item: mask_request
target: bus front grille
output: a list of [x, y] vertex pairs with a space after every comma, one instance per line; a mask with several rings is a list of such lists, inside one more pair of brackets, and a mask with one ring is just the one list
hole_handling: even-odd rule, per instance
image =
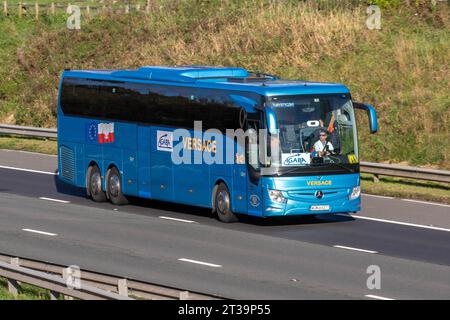
[[60, 148], [61, 176], [63, 178], [72, 182], [74, 182], [75, 176], [75, 158], [73, 150], [65, 146], [61, 146]]

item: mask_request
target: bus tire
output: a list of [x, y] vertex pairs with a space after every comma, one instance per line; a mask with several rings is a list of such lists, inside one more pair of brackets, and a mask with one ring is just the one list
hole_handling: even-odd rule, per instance
[[106, 194], [102, 189], [102, 179], [101, 174], [99, 168], [95, 165], [93, 165], [89, 167], [88, 172], [88, 184], [87, 182], [88, 194], [93, 200], [97, 202], [105, 202], [107, 199]]
[[217, 188], [215, 196], [215, 210], [217, 214], [219, 220], [226, 223], [234, 222], [238, 221], [237, 217], [233, 213], [231, 210], [231, 198], [228, 189], [224, 183], [220, 183]]
[[107, 179], [107, 190], [109, 198], [112, 204], [117, 205], [124, 205], [128, 203], [128, 201], [122, 192], [122, 181], [121, 176], [119, 172], [116, 167], [112, 167], [112, 168], [108, 170]]

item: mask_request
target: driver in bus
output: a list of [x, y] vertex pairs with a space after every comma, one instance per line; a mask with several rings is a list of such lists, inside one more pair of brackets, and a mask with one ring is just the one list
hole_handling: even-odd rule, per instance
[[328, 134], [326, 130], [320, 130], [319, 136], [319, 140], [315, 142], [312, 150], [316, 152], [318, 157], [323, 157], [323, 156], [331, 154], [334, 150], [334, 148], [331, 142], [327, 140], [328, 138]]

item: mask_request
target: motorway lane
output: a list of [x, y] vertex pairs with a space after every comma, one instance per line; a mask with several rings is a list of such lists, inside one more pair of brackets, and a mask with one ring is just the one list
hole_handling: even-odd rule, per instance
[[[450, 267], [392, 257], [381, 254], [368, 254], [254, 233], [243, 232], [200, 223], [194, 224], [164, 220], [157, 217], [72, 204], [63, 204], [10, 194], [1, 193], [0, 198], [1, 207], [0, 222], [0, 253], [17, 254], [31, 258], [50, 261], [65, 265], [74, 264], [84, 268], [152, 282], [234, 298], [310, 299], [314, 298], [331, 299], [363, 298], [367, 294], [375, 294], [366, 288], [366, 270], [369, 265], [379, 265], [382, 271], [382, 288], [376, 295], [392, 298], [450, 298]], [[220, 265], [216, 268], [182, 262], [180, 257]], [[49, 236], [22, 231], [24, 228], [48, 232], [57, 236]]]
[[[360, 215], [381, 219], [394, 220], [430, 226], [441, 227], [450, 229], [450, 205], [446, 204], [429, 202], [410, 199], [400, 199], [375, 195], [363, 194], [362, 210]], [[450, 190], [448, 193], [448, 197], [450, 200]]]
[[[0, 169], [0, 252], [47, 260], [67, 265], [73, 263], [92, 269], [135, 277], [145, 280], [234, 297], [247, 298], [362, 298], [365, 285], [365, 269], [373, 258], [381, 265], [385, 285], [382, 291], [399, 298], [449, 298], [450, 232], [445, 232], [337, 216], [318, 220], [292, 219], [268, 222], [245, 218], [243, 223], [225, 225], [211, 218], [209, 210], [144, 200], [133, 200], [132, 205], [117, 208], [107, 203], [98, 204], [84, 198], [84, 192], [58, 184], [54, 176], [6, 169]], [[403, 205], [399, 209], [407, 212], [416, 212], [426, 205], [395, 200], [372, 198], [369, 203], [385, 212], [394, 201]], [[218, 270], [210, 270], [206, 267], [179, 262], [177, 257], [189, 252], [188, 258], [224, 265]], [[445, 224], [450, 218], [441, 212], [449, 213], [446, 207], [427, 207], [427, 214], [437, 212], [435, 224]], [[55, 158], [34, 156], [34, 161], [25, 161], [27, 168], [40, 170]], [[54, 239], [23, 232], [22, 227], [59, 233]], [[378, 251], [379, 254], [370, 255], [331, 247], [339, 245]], [[187, 224], [159, 219], [158, 215], [194, 220], [199, 224]], [[61, 204], [37, 199], [43, 197], [67, 200], [73, 204]], [[21, 153], [22, 161], [29, 156]], [[1, 157], [0, 165], [7, 165]], [[294, 277], [300, 281], [291, 281]]]
[[37, 170], [45, 172], [55, 172], [57, 169], [57, 156], [53, 155], [49, 155], [31, 152], [10, 150], [0, 149], [0, 165], [6, 166], [17, 167], [25, 169]]
[[[356, 219], [350, 216], [325, 216], [318, 219], [292, 218], [266, 221], [242, 216], [242, 223], [224, 224], [211, 218], [211, 210], [140, 199], [132, 199], [132, 205], [117, 207], [107, 203], [96, 203], [86, 198], [84, 190], [73, 188], [59, 182], [56, 176], [28, 172], [0, 169], [0, 192], [15, 194], [36, 198], [45, 197], [69, 201], [86, 206], [140, 214], [146, 216], [169, 216], [174, 218], [191, 220], [225, 229], [262, 234], [287, 239], [321, 244], [329, 246], [341, 245], [377, 251], [391, 256], [445, 265], [450, 266], [450, 232], [431, 230], [387, 223]], [[420, 206], [424, 204], [404, 203], [409, 207]], [[379, 204], [380, 208], [386, 207], [383, 199]], [[446, 207], [439, 207], [441, 211]]]

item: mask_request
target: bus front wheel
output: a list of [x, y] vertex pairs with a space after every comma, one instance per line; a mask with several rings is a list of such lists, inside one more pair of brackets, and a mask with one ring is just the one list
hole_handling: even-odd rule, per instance
[[235, 222], [238, 220], [231, 210], [231, 198], [227, 187], [221, 182], [218, 186], [215, 197], [215, 207], [219, 220], [226, 223]]
[[128, 201], [122, 192], [122, 183], [121, 176], [117, 168], [114, 167], [110, 169], [107, 175], [107, 185], [108, 195], [111, 202], [115, 205], [123, 205], [128, 203]]
[[102, 189], [102, 179], [101, 174], [99, 168], [95, 165], [93, 165], [89, 167], [88, 172], [88, 184], [87, 186], [88, 190], [88, 194], [94, 201], [99, 202], [103, 202], [107, 200], [106, 195], [104, 191]]

